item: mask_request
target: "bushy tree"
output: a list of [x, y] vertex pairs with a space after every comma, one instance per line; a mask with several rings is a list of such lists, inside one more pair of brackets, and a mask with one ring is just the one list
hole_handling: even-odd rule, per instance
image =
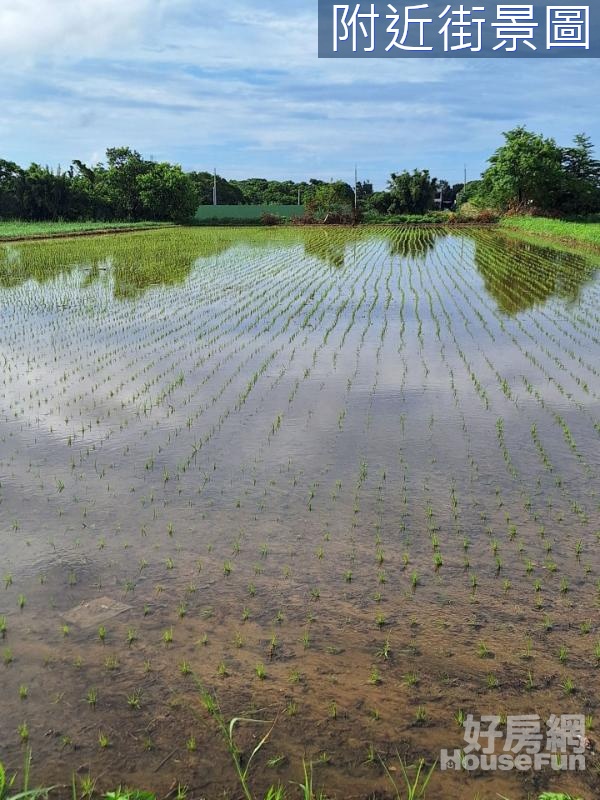
[[478, 179], [473, 181], [469, 181], [466, 185], [460, 185], [456, 194], [456, 205], [459, 209], [462, 204], [469, 202], [476, 203], [481, 194], [481, 186], [482, 182]]
[[196, 190], [190, 177], [184, 173], [180, 166], [174, 166], [165, 162], [153, 164], [150, 170], [138, 176], [137, 185], [144, 215], [145, 218], [155, 220], [184, 221], [193, 217], [197, 204]]
[[415, 169], [411, 174], [406, 170], [399, 174], [393, 173], [388, 183], [388, 188], [391, 198], [388, 212], [392, 214], [402, 214], [406, 213], [417, 214], [422, 214], [434, 208], [434, 204], [437, 187], [437, 180], [431, 177], [428, 170], [421, 170]]
[[374, 194], [373, 185], [370, 181], [363, 181], [365, 182], [358, 181], [356, 185], [356, 191], [357, 199], [359, 203], [366, 200]]
[[310, 212], [314, 213], [316, 217], [324, 219], [331, 218], [341, 221], [352, 217], [354, 204], [354, 191], [347, 183], [340, 181], [335, 182], [324, 183], [316, 187], [313, 196], [307, 205]]
[[593, 146], [589, 138], [584, 134], [577, 135], [572, 146], [565, 148], [558, 146], [554, 139], [531, 132], [521, 126], [504, 133], [505, 142], [489, 159], [490, 166], [484, 173], [473, 201], [477, 204], [505, 210], [513, 208], [526, 210], [530, 208], [546, 212], [560, 212], [566, 214], [580, 214], [598, 210], [600, 206], [600, 163], [593, 156]]
[[0, 159], [0, 218], [18, 218], [22, 209], [22, 197], [24, 185], [24, 171], [16, 163]]
[[563, 153], [554, 140], [531, 132], [520, 126], [504, 134], [505, 142], [489, 159], [490, 167], [484, 172], [478, 197], [487, 205], [504, 210], [511, 208], [526, 208], [530, 205], [542, 210], [555, 209], [563, 188]]
[[585, 214], [600, 210], [600, 163], [593, 155], [594, 147], [589, 137], [583, 133], [575, 136], [573, 146], [563, 149], [564, 189], [559, 201], [560, 209], [567, 213], [578, 214]]
[[102, 180], [109, 201], [117, 218], [124, 220], [139, 220], [143, 218], [144, 205], [140, 193], [139, 178], [153, 169], [153, 162], [143, 159], [138, 152], [127, 147], [108, 148], [106, 152], [107, 168], [102, 174]]
[[392, 201], [392, 196], [390, 192], [386, 191], [377, 191], [368, 196], [363, 202], [363, 207], [365, 211], [374, 211], [382, 215], [388, 214]]

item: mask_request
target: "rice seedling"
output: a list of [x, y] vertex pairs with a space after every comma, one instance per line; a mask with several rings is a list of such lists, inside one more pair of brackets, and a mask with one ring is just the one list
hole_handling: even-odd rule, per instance
[[226, 664], [224, 661], [221, 661], [218, 666], [216, 671], [218, 676], [222, 678], [228, 677], [230, 673]]
[[[15, 521], [4, 568], [6, 596], [0, 634], [15, 651], [6, 705], [13, 730], [24, 712], [18, 697], [19, 669], [32, 645], [49, 653], [65, 623], [60, 657], [47, 656], [44, 679], [54, 683], [58, 660], [98, 687], [104, 710], [122, 705], [121, 680], [149, 670], [153, 639], [164, 637], [154, 674], [188, 674], [190, 646], [211, 647], [213, 680], [232, 674], [227, 684], [233, 698], [258, 659], [287, 665], [290, 694], [300, 681], [312, 698], [301, 709], [309, 727], [329, 703], [334, 684], [343, 697], [364, 653], [371, 653], [387, 683], [401, 658], [405, 675], [417, 675], [441, 653], [448, 653], [447, 674], [439, 679], [454, 708], [476, 707], [477, 689], [463, 683], [450, 654], [470, 652], [485, 659], [506, 646], [503, 635], [488, 622], [503, 603], [511, 621], [516, 654], [530, 663], [495, 689], [501, 706], [516, 683], [533, 692], [533, 666], [559, 652], [559, 646], [533, 649], [529, 633], [536, 628], [547, 638], [556, 629], [582, 684], [592, 685], [598, 663], [593, 622], [600, 591], [593, 547], [598, 544], [597, 457], [600, 331], [597, 279], [582, 260], [507, 243], [491, 230], [435, 234], [425, 229], [337, 230], [332, 227], [309, 230], [188, 231], [104, 242], [19, 246], [9, 266], [0, 247], [1, 338], [9, 358], [0, 378], [6, 414], [0, 421], [0, 472], [24, 491], [1, 490], [4, 519]], [[77, 659], [83, 633], [67, 610], [111, 594], [114, 585], [128, 609], [110, 620], [94, 644], [128, 640], [118, 676]], [[74, 680], [50, 689], [63, 730], [86, 689]], [[351, 719], [355, 741], [369, 742], [375, 718], [383, 740], [392, 735], [393, 721], [378, 711]], [[332, 761], [354, 765], [364, 758], [364, 744], [353, 757], [342, 725], [336, 743], [326, 745]], [[367, 603], [373, 600], [376, 628], [410, 633], [400, 650], [373, 639]], [[40, 459], [22, 458], [13, 435], [16, 426], [40, 448]], [[375, 690], [364, 662], [356, 699], [367, 710]], [[59, 575], [46, 566], [30, 585], [31, 564], [55, 564], [58, 555], [70, 554]], [[34, 505], [24, 513], [23, 498], [36, 495], [45, 505], [44, 520]], [[147, 579], [162, 569], [164, 578], [150, 602]], [[319, 672], [333, 655], [348, 671]], [[267, 683], [277, 693], [282, 680], [274, 664]], [[150, 680], [144, 704], [162, 706]], [[183, 703], [190, 701], [191, 681], [179, 681]], [[131, 759], [134, 738], [123, 736], [123, 756]], [[27, 538], [32, 519], [48, 536]], [[281, 705], [295, 715], [298, 699], [287, 696]], [[354, 767], [348, 766], [341, 794], [353, 783]], [[229, 624], [241, 613], [244, 637]], [[110, 524], [100, 523], [99, 512], [110, 505]], [[28, 596], [19, 625], [18, 606], [18, 595]], [[26, 709], [36, 711], [38, 693], [32, 691]], [[440, 734], [455, 722], [435, 719]], [[67, 747], [65, 758], [75, 770], [77, 757]], [[210, 762], [214, 743], [201, 746]], [[429, 552], [431, 581], [423, 581]], [[136, 714], [123, 727], [134, 732]], [[434, 758], [423, 739], [422, 755]], [[56, 581], [66, 588], [64, 606]], [[394, 709], [400, 719], [415, 712]]]
[[406, 686], [411, 687], [417, 686], [419, 683], [419, 675], [415, 672], [410, 672], [404, 675], [403, 680]]
[[368, 680], [369, 684], [374, 685], [379, 685], [382, 681], [380, 674], [377, 668], [374, 665], [371, 669], [370, 675]]
[[478, 654], [479, 658], [490, 658], [491, 654], [487, 646], [484, 642], [480, 642], [478, 646]]
[[573, 681], [570, 677], [566, 677], [560, 684], [565, 694], [569, 695], [575, 693], [575, 685]]
[[422, 726], [426, 724], [428, 720], [427, 710], [422, 706], [418, 706], [416, 710], [414, 720], [414, 724], [418, 726]]
[[98, 734], [98, 744], [101, 749], [106, 749], [111, 746], [111, 742], [107, 734], [101, 731]]
[[105, 658], [104, 663], [105, 669], [110, 672], [116, 671], [120, 665], [118, 655], [112, 654]]
[[388, 660], [391, 656], [392, 652], [389, 637], [387, 637], [384, 641], [382, 645], [376, 652], [376, 656], [385, 660]]
[[491, 690], [499, 688], [499, 682], [497, 678], [493, 673], [489, 673], [486, 677], [486, 684], [487, 688]]
[[531, 670], [528, 670], [527, 676], [525, 682], [525, 687], [526, 691], [532, 691], [535, 687], [533, 676]]
[[131, 693], [127, 695], [127, 703], [130, 708], [135, 710], [139, 710], [141, 705], [141, 699], [142, 693], [140, 689], [134, 689]]
[[91, 708], [95, 709], [98, 699], [98, 692], [97, 688], [93, 687], [87, 691], [86, 696], [86, 701]]

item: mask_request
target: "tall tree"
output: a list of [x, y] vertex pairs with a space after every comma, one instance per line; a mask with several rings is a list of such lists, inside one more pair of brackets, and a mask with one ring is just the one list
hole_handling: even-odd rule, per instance
[[560, 198], [560, 208], [570, 213], [587, 213], [600, 210], [600, 162], [593, 156], [594, 147], [589, 137], [582, 133], [575, 136], [573, 146], [563, 149], [563, 168], [565, 173], [564, 186], [564, 196]]
[[143, 218], [143, 203], [140, 196], [138, 178], [152, 169], [153, 162], [144, 160], [138, 152], [127, 147], [107, 148], [106, 155], [108, 164], [106, 172], [102, 176], [107, 195], [117, 217], [124, 220], [139, 220]]
[[174, 166], [165, 162], [152, 165], [150, 170], [138, 176], [137, 184], [145, 218], [155, 220], [184, 221], [193, 217], [197, 204], [196, 193], [194, 184], [190, 177], [184, 173], [180, 166]]
[[406, 170], [399, 174], [393, 173], [388, 183], [388, 189], [391, 197], [391, 201], [388, 209], [389, 213], [396, 214], [410, 213], [421, 214], [433, 209], [437, 187], [437, 180], [431, 177], [428, 170], [421, 170], [415, 169], [411, 174]]
[[529, 131], [521, 126], [504, 133], [505, 142], [489, 159], [490, 167], [483, 173], [479, 196], [488, 204], [501, 209], [533, 206], [542, 210], [554, 209], [564, 188], [563, 153], [554, 140]]

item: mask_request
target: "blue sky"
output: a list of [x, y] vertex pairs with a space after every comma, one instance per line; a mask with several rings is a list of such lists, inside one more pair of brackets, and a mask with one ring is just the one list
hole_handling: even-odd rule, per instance
[[461, 182], [465, 163], [472, 178], [484, 168], [486, 158], [501, 142], [501, 132], [522, 123], [566, 143], [579, 131], [586, 131], [600, 147], [599, 60], [324, 60], [317, 59], [317, 0], [54, 0], [3, 0], [0, 9], [0, 158], [67, 166], [74, 157], [90, 162], [101, 160], [106, 147], [127, 144], [152, 157], [177, 162], [189, 169], [213, 169], [228, 178], [259, 176], [300, 180], [308, 177], [352, 179], [355, 161], [361, 178], [371, 180], [382, 189], [390, 172], [422, 166], [452, 182]]

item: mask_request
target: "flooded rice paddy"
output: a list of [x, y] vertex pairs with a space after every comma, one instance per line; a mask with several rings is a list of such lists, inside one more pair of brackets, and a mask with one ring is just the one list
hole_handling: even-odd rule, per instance
[[[250, 716], [276, 724], [250, 775], [256, 795], [272, 784], [301, 780], [303, 758], [314, 763], [314, 783], [336, 798], [392, 797], [382, 763], [439, 759], [440, 748], [464, 748], [460, 715], [582, 713], [600, 727], [600, 558], [600, 279], [589, 258], [537, 247], [488, 229], [456, 233], [396, 228], [299, 230], [173, 230], [0, 247], [0, 675], [1, 681], [0, 760], [16, 770], [30, 745], [34, 783], [61, 783], [91, 774], [103, 789], [125, 782], [165, 794], [181, 781], [194, 799], [240, 796], [227, 750], [200, 699], [198, 685], [215, 692], [225, 717]], [[590, 755], [585, 773], [442, 773], [437, 769], [427, 795], [434, 798], [526, 798], [552, 786], [590, 798], [600, 794], [597, 756]], [[249, 752], [267, 730], [258, 723], [244, 726], [239, 745]]]

